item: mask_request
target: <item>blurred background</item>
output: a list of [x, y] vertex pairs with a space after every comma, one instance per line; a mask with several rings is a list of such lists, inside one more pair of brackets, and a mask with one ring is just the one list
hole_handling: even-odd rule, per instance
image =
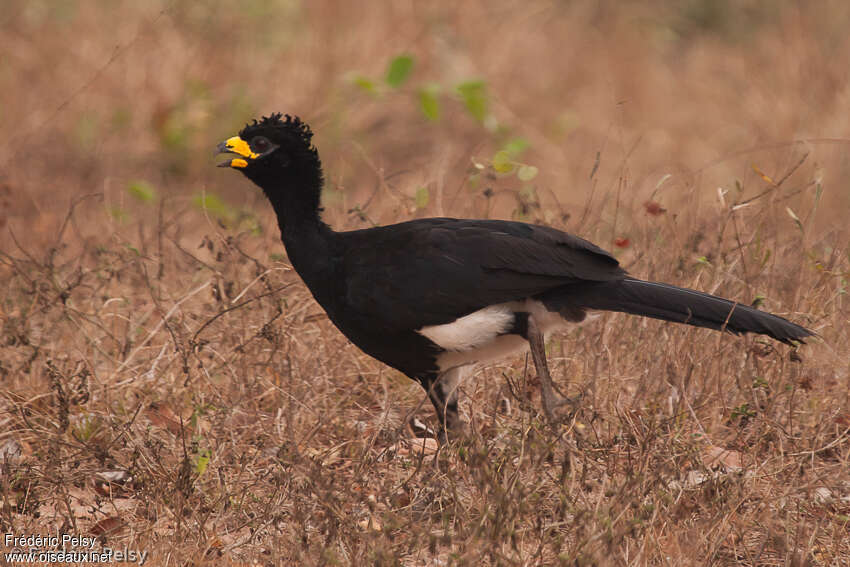
[[[848, 281], [850, 277], [850, 2], [757, 0], [541, 1], [112, 0], [3, 0], [0, 10], [0, 511], [0, 522], [15, 534], [68, 532], [109, 535], [113, 548], [138, 546], [174, 565], [399, 565], [555, 565], [845, 565], [850, 554], [850, 423]], [[547, 351], [555, 380], [587, 402], [567, 431], [543, 427], [528, 370], [521, 356], [484, 369], [462, 386], [461, 407], [477, 434], [473, 450], [443, 448], [433, 459], [405, 445], [409, 415], [436, 423], [420, 386], [358, 351], [335, 329], [287, 262], [273, 212], [260, 191], [237, 172], [217, 168], [212, 149], [251, 119], [277, 111], [298, 115], [311, 125], [325, 168], [324, 219], [336, 229], [354, 229], [426, 216], [490, 217], [545, 223], [586, 237], [612, 252], [636, 276], [714, 292], [792, 319], [819, 334], [798, 351], [758, 337], [739, 338], [613, 313], [549, 339]]]
[[[815, 240], [843, 227], [850, 204], [848, 134], [850, 130], [850, 37], [846, 31], [850, 5], [843, 1], [800, 2], [705, 0], [628, 2], [594, 1], [339, 2], [283, 0], [132, 2], [85, 0], [6, 0], [0, 24], [0, 128], [0, 246], [10, 246], [10, 231], [31, 244], [49, 245], [73, 201], [86, 196], [75, 211], [82, 237], [103, 238], [111, 232], [131, 241], [145, 236], [138, 225], [163, 216], [191, 235], [212, 220], [277, 239], [273, 219], [258, 190], [232, 172], [215, 169], [212, 148], [252, 118], [275, 111], [299, 115], [312, 125], [326, 171], [326, 219], [337, 228], [354, 228], [426, 215], [516, 218], [553, 224], [578, 231], [606, 246], [629, 240], [630, 226], [664, 210], [669, 220], [689, 211], [686, 229], [699, 229], [702, 207], [729, 207], [768, 192], [782, 214], [779, 229], [793, 230], [797, 219], [809, 223]], [[776, 184], [790, 171], [791, 179], [777, 189]]]

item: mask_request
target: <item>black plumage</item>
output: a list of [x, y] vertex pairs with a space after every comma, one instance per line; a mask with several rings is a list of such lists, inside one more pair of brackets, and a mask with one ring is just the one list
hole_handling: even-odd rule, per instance
[[273, 205], [290, 261], [335, 325], [355, 344], [365, 352], [420, 382], [429, 394], [444, 428], [462, 427], [457, 414], [456, 384], [461, 366], [489, 360], [528, 341], [543, 385], [544, 408], [551, 419], [560, 400], [552, 389], [543, 349], [543, 333], [561, 323], [582, 320], [588, 310], [616, 311], [737, 333], [759, 332], [791, 345], [814, 333], [783, 318], [704, 293], [660, 283], [642, 281], [628, 276], [612, 255], [584, 239], [547, 227], [509, 221], [430, 218], [362, 230], [335, 232], [320, 220], [322, 169], [309, 127], [297, 118], [275, 114], [246, 126], [239, 134], [217, 146], [219, 152], [237, 155], [221, 165], [239, 169], [260, 187]]

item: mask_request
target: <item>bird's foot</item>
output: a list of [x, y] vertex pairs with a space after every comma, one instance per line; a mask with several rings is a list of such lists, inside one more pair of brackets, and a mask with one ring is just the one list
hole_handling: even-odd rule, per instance
[[464, 441], [470, 438], [470, 430], [468, 424], [459, 419], [448, 424], [448, 427], [444, 426], [440, 427], [437, 437], [437, 439], [441, 445], [445, 445], [451, 442]]
[[542, 403], [544, 411], [550, 423], [554, 425], [571, 419], [577, 413], [580, 408], [583, 396], [579, 395], [572, 397], [565, 397], [558, 394], [553, 391], [547, 391], [544, 389], [542, 397]]

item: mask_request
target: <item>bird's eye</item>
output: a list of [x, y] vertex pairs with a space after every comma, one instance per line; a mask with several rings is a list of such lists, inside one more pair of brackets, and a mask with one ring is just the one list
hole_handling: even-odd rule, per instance
[[263, 153], [271, 148], [271, 144], [267, 138], [261, 136], [257, 136], [251, 141], [251, 145], [254, 150], [259, 153]]

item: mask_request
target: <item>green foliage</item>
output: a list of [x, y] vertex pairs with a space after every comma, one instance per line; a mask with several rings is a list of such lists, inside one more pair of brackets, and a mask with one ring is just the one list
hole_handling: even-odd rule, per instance
[[248, 231], [255, 236], [260, 236], [263, 232], [263, 228], [256, 216], [250, 213], [243, 211], [239, 220], [240, 227]]
[[111, 207], [108, 209], [108, 213], [111, 218], [120, 223], [126, 222], [128, 220], [129, 216], [125, 210], [118, 207]]
[[428, 204], [430, 200], [430, 194], [428, 188], [424, 186], [417, 188], [415, 196], [415, 203], [417, 209], [424, 209]]
[[459, 83], [455, 88], [456, 92], [459, 94], [464, 105], [469, 114], [478, 121], [483, 123], [488, 114], [488, 95], [486, 82], [482, 80], [470, 80]]
[[236, 211], [226, 203], [218, 196], [214, 194], [205, 192], [193, 196], [193, 203], [200, 209], [223, 221], [232, 221], [236, 216]]
[[[392, 91], [396, 91], [411, 80], [416, 64], [415, 58], [411, 54], [403, 53], [394, 57], [388, 62], [383, 81], [358, 73], [348, 75], [348, 81], [362, 91], [378, 99]], [[491, 131], [499, 130], [489, 113], [489, 96], [487, 83], [480, 79], [469, 79], [455, 84], [454, 92], [468, 114]], [[428, 121], [435, 122], [442, 117], [442, 106], [440, 97], [444, 90], [444, 86], [436, 82], [429, 82], [420, 85], [415, 91], [419, 108]], [[528, 142], [519, 138], [508, 143], [505, 148], [511, 156], [515, 157], [528, 146]], [[511, 142], [516, 142], [517, 146], [512, 146]]]
[[500, 150], [492, 157], [492, 166], [495, 171], [499, 173], [510, 173], [515, 169], [516, 165], [514, 161], [506, 150]]
[[352, 83], [368, 94], [375, 96], [379, 94], [378, 88], [376, 83], [371, 79], [363, 75], [354, 75], [351, 79]]
[[155, 200], [157, 196], [155, 190], [151, 184], [143, 180], [134, 180], [128, 186], [128, 192], [136, 199], [143, 203], [149, 203]]
[[756, 416], [758, 414], [752, 409], [751, 409], [748, 403], [743, 403], [738, 406], [734, 408], [731, 413], [731, 417], [734, 419], [741, 418], [748, 419]]
[[420, 108], [425, 116], [430, 121], [435, 121], [439, 120], [441, 113], [439, 98], [441, 88], [439, 84], [435, 83], [429, 83], [419, 89], [418, 93], [419, 97]]
[[530, 147], [530, 143], [527, 139], [520, 137], [509, 139], [503, 146], [503, 150], [512, 158], [517, 158]]
[[408, 78], [414, 67], [414, 60], [412, 56], [407, 54], [401, 54], [390, 61], [386, 72], [385, 81], [391, 88], [399, 88]]
[[401, 54], [391, 59], [389, 62], [382, 82], [365, 75], [359, 73], [349, 74], [349, 81], [365, 93], [376, 98], [382, 96], [385, 92], [387, 88], [392, 89], [399, 89], [409, 79], [415, 64], [414, 58], [408, 54]]
[[212, 454], [210, 449], [205, 448], [199, 450], [194, 463], [195, 472], [200, 476], [204, 474], [208, 467]]
[[491, 161], [491, 167], [496, 173], [505, 174], [516, 173], [518, 179], [524, 183], [530, 182], [538, 175], [539, 171], [537, 167], [518, 161], [518, 157], [530, 147], [530, 143], [525, 138], [517, 137], [507, 141], [500, 150], [495, 153]]

